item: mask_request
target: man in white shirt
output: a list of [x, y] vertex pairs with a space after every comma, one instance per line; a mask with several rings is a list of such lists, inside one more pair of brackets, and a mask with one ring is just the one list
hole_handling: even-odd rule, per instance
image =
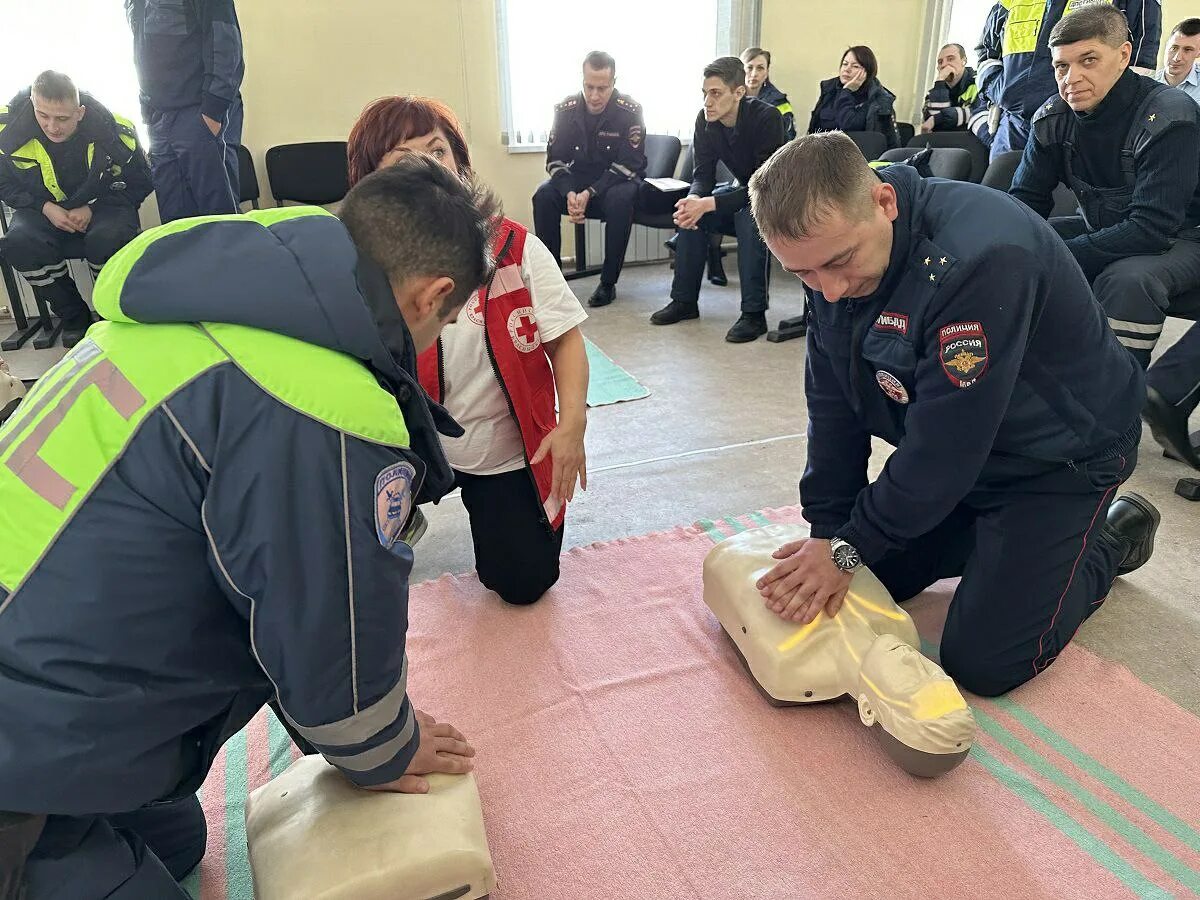
[[1200, 18], [1188, 18], [1176, 25], [1171, 34], [1165, 53], [1164, 67], [1155, 74], [1155, 80], [1184, 91], [1200, 105], [1200, 65], [1196, 60], [1200, 52]]

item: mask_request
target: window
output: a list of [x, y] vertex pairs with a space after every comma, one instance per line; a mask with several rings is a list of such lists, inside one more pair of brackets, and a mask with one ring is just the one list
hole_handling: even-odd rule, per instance
[[604, 50], [615, 57], [617, 69], [617, 89], [642, 104], [647, 131], [690, 137], [702, 102], [702, 68], [719, 55], [736, 55], [757, 36], [757, 25], [743, 27], [747, 4], [725, 0], [607, 0], [600, 4], [551, 0], [498, 0], [497, 9], [504, 132], [501, 139], [513, 150], [544, 148], [555, 104], [580, 88], [582, 59], [591, 50]]
[[975, 49], [979, 41], [987, 16], [994, 4], [991, 0], [954, 0], [951, 11], [947, 36], [947, 41], [961, 44], [966, 48], [968, 57], [972, 65], [978, 65], [979, 60], [975, 58]]
[[140, 121], [139, 90], [132, 55], [132, 38], [122, 3], [117, 0], [39, 0], [35, 3], [6, 3], [3, 16], [4, 48], [0, 55], [0, 105], [31, 84], [38, 73], [52, 68], [70, 76], [79, 89], [92, 94], [109, 109], [134, 121], [145, 144], [145, 133]]

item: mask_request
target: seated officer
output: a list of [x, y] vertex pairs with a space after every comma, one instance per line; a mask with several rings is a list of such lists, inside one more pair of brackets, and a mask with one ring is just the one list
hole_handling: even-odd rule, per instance
[[1054, 27], [1049, 39], [1059, 92], [1033, 116], [1033, 133], [1013, 180], [1011, 193], [1045, 218], [1053, 208], [1053, 189], [1061, 182], [1072, 188], [1084, 215], [1051, 220], [1090, 282], [1120, 342], [1145, 368], [1175, 298], [1200, 283], [1200, 242], [1194, 228], [1200, 224], [1200, 109], [1187, 95], [1128, 69], [1131, 52], [1125, 16], [1113, 6], [1100, 5], [1069, 14]]
[[[785, 619], [810, 623], [822, 609], [835, 616], [857, 566], [866, 564], [899, 602], [913, 597], [941, 578], [960, 576], [941, 642], [941, 665], [963, 688], [981, 695], [1003, 694], [1049, 667], [1081, 625], [1108, 597], [1114, 578], [1140, 566], [1151, 554], [1159, 513], [1136, 494], [1112, 500], [1136, 464], [1144, 383], [1140, 369], [1118, 345], [1077, 266], [1053, 231], [1011, 198], [979, 185], [921, 177], [911, 166], [890, 166], [873, 173], [843, 133], [801, 137], [775, 156], [751, 179], [752, 206], [762, 234], [776, 257], [805, 283], [811, 299], [805, 381], [808, 410], [808, 455], [799, 493], [812, 538], [787, 544], [775, 554], [780, 562], [757, 584], [768, 606]], [[880, 476], [869, 484], [867, 465], [873, 435], [897, 447]]]
[[345, 198], [338, 218], [311, 206], [184, 220], [128, 245], [99, 278], [95, 303], [104, 320], [38, 386], [40, 402], [22, 404], [0, 432], [0, 743], [0, 869], [8, 874], [24, 859], [28, 898], [186, 898], [177, 883], [205, 852], [205, 822], [196, 794], [218, 752], [268, 701], [305, 751], [319, 751], [349, 782], [373, 790], [426, 793], [429, 772], [469, 772], [473, 751], [456, 730], [417, 710], [406, 691], [405, 630], [417, 501], [440, 499], [454, 484], [434, 428], [461, 433], [425, 395], [415, 377], [416, 359], [489, 276], [495, 199], [421, 155], [362, 179]]
[[770, 79], [771, 53], [763, 48], [751, 47], [743, 51], [740, 57], [746, 71], [746, 96], [758, 99], [773, 106], [779, 110], [784, 119], [785, 139], [790, 140], [796, 137], [794, 110], [787, 96]]
[[941, 47], [937, 61], [937, 73], [935, 83], [926, 95], [923, 112], [922, 134], [937, 131], [963, 131], [977, 121], [986, 121], [987, 115], [986, 103], [980, 99], [974, 70], [966, 65], [966, 50], [961, 44], [953, 43]]
[[48, 70], [0, 109], [0, 200], [15, 210], [7, 237], [0, 241], [0, 251], [63, 323], [63, 345], [75, 346], [91, 323], [91, 315], [68, 271], [67, 258], [84, 256], [94, 273], [139, 231], [138, 207], [152, 190], [148, 165], [132, 122], [110, 112], [87, 93], [79, 93], [68, 76]]
[[594, 308], [612, 303], [632, 226], [640, 179], [645, 171], [644, 127], [641, 105], [615, 90], [615, 61], [608, 53], [592, 51], [583, 62], [583, 90], [557, 104], [547, 150], [547, 172], [551, 176], [538, 187], [533, 198], [535, 232], [561, 266], [561, 215], [566, 213], [574, 224], [582, 224], [586, 217], [602, 219], [606, 223], [604, 263], [599, 284], [587, 302]]
[[[677, 229], [675, 266], [669, 304], [652, 315], [652, 324], [667, 325], [699, 317], [698, 299], [712, 233], [738, 236], [738, 262], [742, 314], [726, 335], [726, 341], [737, 343], [753, 341], [766, 332], [768, 254], [750, 213], [748, 179], [784, 142], [784, 122], [774, 107], [747, 96], [743, 63], [736, 57], [721, 57], [704, 68], [704, 106], [696, 119], [694, 139], [694, 174], [689, 195], [677, 202], [674, 219]], [[738, 182], [731, 190], [715, 193], [717, 160], [725, 163]]]

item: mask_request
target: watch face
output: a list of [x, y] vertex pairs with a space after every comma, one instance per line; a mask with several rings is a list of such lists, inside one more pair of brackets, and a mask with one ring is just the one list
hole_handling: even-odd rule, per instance
[[860, 565], [861, 559], [857, 550], [853, 547], [847, 544], [843, 544], [838, 547], [834, 553], [834, 561], [837, 566], [845, 571], [853, 569]]

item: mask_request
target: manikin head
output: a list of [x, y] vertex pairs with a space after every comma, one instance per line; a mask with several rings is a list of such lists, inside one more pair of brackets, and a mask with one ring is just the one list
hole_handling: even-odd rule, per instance
[[582, 91], [588, 113], [597, 116], [606, 109], [615, 89], [615, 59], [610, 55], [602, 51], [592, 51], [584, 59], [582, 70]]
[[1197, 56], [1200, 55], [1200, 18], [1188, 18], [1176, 25], [1171, 34], [1166, 47], [1164, 65], [1168, 81], [1175, 86], [1181, 83], [1193, 70]]
[[1084, 8], [1061, 19], [1051, 32], [1049, 39], [1052, 61], [1060, 97], [1077, 113], [1089, 113], [1103, 101], [1129, 65], [1132, 52], [1129, 29], [1125, 14], [1112, 5], [1104, 4]]
[[751, 209], [764, 241], [786, 270], [800, 278], [808, 288], [820, 292], [828, 302], [867, 296], [877, 289], [887, 270], [893, 241], [892, 226], [898, 215], [896, 189], [876, 177], [851, 139], [839, 131], [803, 136], [780, 148], [750, 179]]
[[[494, 227], [500, 216], [498, 200], [489, 191], [462, 179], [430, 155], [409, 152], [392, 165], [372, 173], [353, 185], [338, 213], [359, 251], [381, 268], [388, 278], [396, 305], [412, 337], [418, 354], [433, 345], [444, 326], [453, 322], [469, 297], [492, 276], [493, 265], [491, 255]], [[385, 311], [375, 311], [377, 322]]]
[[736, 122], [740, 102], [746, 95], [746, 77], [742, 61], [736, 57], [721, 57], [706, 66], [703, 73], [704, 114], [707, 122], [719, 122], [727, 127], [732, 127]]
[[64, 74], [48, 70], [39, 74], [32, 85], [31, 96], [35, 117], [46, 138], [54, 143], [62, 143], [70, 139], [76, 132], [86, 112], [85, 106], [80, 105], [78, 92], [72, 80]]
[[747, 90], [747, 96], [757, 97], [762, 88], [769, 78], [771, 61], [771, 55], [769, 51], [759, 47], [752, 47], [744, 50], [740, 57], [745, 69], [745, 82]]

